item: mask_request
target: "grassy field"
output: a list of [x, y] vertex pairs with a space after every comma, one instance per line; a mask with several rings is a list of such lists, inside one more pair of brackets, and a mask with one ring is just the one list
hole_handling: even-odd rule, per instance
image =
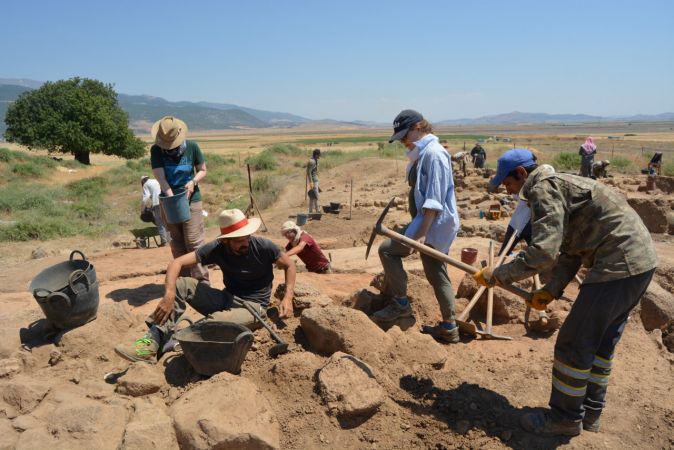
[[[130, 161], [102, 155], [92, 155], [92, 166], [83, 166], [66, 156], [59, 162], [43, 152], [29, 152], [16, 146], [0, 149], [0, 241], [48, 240], [68, 236], [81, 236], [99, 237], [117, 234], [143, 225], [139, 220], [140, 176], [152, 174], [148, 157]], [[269, 130], [192, 133], [190, 137], [198, 142], [206, 156], [208, 173], [201, 185], [204, 193], [204, 208], [211, 213], [206, 225], [214, 224], [218, 211], [225, 207], [245, 209], [248, 204], [248, 179], [246, 164], [251, 166], [254, 192], [259, 207], [263, 209], [271, 205], [291, 177], [303, 176], [306, 162], [315, 147], [322, 149], [321, 170], [327, 170], [354, 160], [369, 158], [405, 159], [405, 151], [399, 143], [387, 144], [389, 130], [360, 129], [335, 131]], [[551, 163], [559, 170], [576, 171], [579, 166], [578, 148], [587, 134], [592, 134], [598, 146], [597, 160], [611, 159], [610, 171], [638, 174], [656, 150], [664, 153], [665, 174], [674, 176], [674, 132], [671, 125], [627, 125], [603, 124], [598, 130], [588, 126], [565, 127], [551, 126], [538, 129], [534, 127], [477, 127], [473, 129], [441, 128], [435, 133], [448, 144], [450, 153], [471, 149], [477, 140], [482, 140], [488, 156], [488, 167], [494, 167], [497, 157], [512, 147], [527, 147], [537, 154], [540, 162]]]

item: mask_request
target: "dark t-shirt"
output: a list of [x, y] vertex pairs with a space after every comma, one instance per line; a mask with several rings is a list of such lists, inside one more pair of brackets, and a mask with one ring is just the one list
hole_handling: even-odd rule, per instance
[[203, 245], [196, 249], [197, 260], [203, 265], [214, 264], [219, 266], [223, 274], [223, 281], [227, 291], [243, 299], [263, 304], [265, 307], [269, 302], [273, 279], [273, 265], [281, 256], [281, 249], [270, 240], [255, 236], [251, 236], [248, 254], [243, 256], [233, 255], [222, 240], [217, 239]]
[[[194, 179], [195, 171], [195, 167], [205, 162], [205, 159], [196, 141], [186, 140], [186, 148], [184, 153], [178, 158], [171, 157], [157, 145], [151, 146], [151, 165], [152, 169], [159, 168], [163, 168], [167, 182], [175, 194], [179, 194], [185, 190], [185, 185], [190, 181]], [[194, 191], [190, 199], [190, 203], [201, 201], [201, 194], [198, 186], [195, 186]]]
[[[297, 255], [305, 264], [308, 270], [312, 272], [317, 272], [322, 270], [329, 266], [330, 262], [325, 256], [316, 241], [307, 233], [303, 232], [300, 237], [300, 242], [305, 242], [306, 244], [303, 250], [299, 253]], [[290, 250], [293, 244], [289, 243], [286, 246], [286, 251]]]

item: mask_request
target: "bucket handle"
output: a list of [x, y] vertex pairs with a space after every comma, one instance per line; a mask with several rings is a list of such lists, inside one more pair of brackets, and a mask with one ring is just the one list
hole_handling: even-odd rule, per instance
[[80, 255], [82, 260], [87, 261], [85, 255], [79, 250], [73, 250], [70, 255], [69, 258], [70, 261], [72, 261], [75, 254], [79, 254]]
[[254, 335], [253, 334], [250, 330], [247, 330], [242, 332], [236, 337], [235, 342], [236, 345], [242, 344], [246, 344], [250, 342], [254, 339]]
[[88, 290], [91, 284], [88, 276], [84, 270], [74, 270], [70, 275], [68, 281], [70, 287], [72, 291], [75, 295], [81, 294], [75, 289], [74, 282], [78, 279], [83, 276], [86, 280], [86, 289]]
[[[71, 309], [72, 305], [71, 301], [69, 297], [63, 293], [58, 291], [53, 291], [55, 292], [50, 292], [50, 294], [46, 297], [46, 301], [49, 306], [52, 307], [51, 303], [55, 296], [56, 297], [60, 297], [66, 304], [69, 311]], [[35, 289], [37, 290], [35, 291], [39, 290], [41, 289]]]

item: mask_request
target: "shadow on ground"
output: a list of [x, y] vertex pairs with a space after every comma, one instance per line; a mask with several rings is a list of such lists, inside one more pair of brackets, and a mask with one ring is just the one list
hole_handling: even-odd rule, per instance
[[554, 449], [569, 442], [571, 437], [539, 437], [526, 432], [520, 428], [519, 421], [523, 414], [542, 409], [540, 408], [517, 408], [510, 404], [507, 398], [498, 393], [475, 384], [463, 383], [453, 389], [442, 389], [434, 386], [433, 380], [407, 375], [400, 378], [400, 387], [406, 391], [413, 397], [415, 401], [395, 400], [398, 404], [409, 409], [413, 413], [420, 416], [431, 416], [446, 423], [449, 428], [462, 435], [473, 429], [482, 430], [488, 436], [500, 439], [506, 445], [517, 450], [540, 449]]
[[118, 302], [127, 301], [130, 306], [140, 306], [152, 300], [158, 299], [162, 297], [164, 293], [164, 285], [162, 284], [151, 283], [135, 288], [124, 288], [115, 290], [108, 293], [106, 297]]

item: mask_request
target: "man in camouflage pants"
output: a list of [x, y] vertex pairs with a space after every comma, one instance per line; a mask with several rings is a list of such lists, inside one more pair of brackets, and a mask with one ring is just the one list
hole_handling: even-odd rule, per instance
[[475, 274], [476, 281], [484, 285], [509, 284], [550, 268], [556, 264], [552, 279], [532, 296], [529, 306], [541, 310], [552, 300], [561, 296], [564, 288], [574, 277], [581, 265], [590, 268], [570, 312], [559, 332], [555, 348], [549, 411], [528, 413], [522, 417], [521, 424], [526, 431], [542, 435], [579, 435], [582, 429], [597, 432], [609, 379], [615, 347], [620, 338], [631, 310], [636, 306], [649, 284], [657, 263], [655, 251], [649, 233], [640, 218], [621, 196], [602, 184], [590, 179], [567, 174], [549, 173], [538, 169], [530, 153], [520, 149], [507, 151], [499, 160], [497, 173], [491, 182], [493, 186], [504, 185], [509, 194], [518, 193], [532, 209], [532, 241], [523, 256], [495, 269], [488, 267]]

